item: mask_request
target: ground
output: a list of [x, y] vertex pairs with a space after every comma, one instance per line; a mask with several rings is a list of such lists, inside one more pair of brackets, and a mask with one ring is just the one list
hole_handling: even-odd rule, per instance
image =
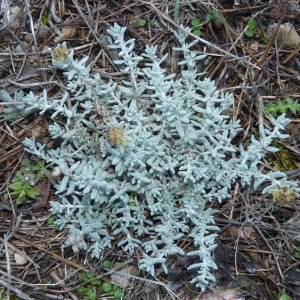
[[[120, 78], [119, 67], [113, 63], [115, 53], [108, 46], [104, 36], [109, 25], [115, 22], [127, 28], [128, 38], [136, 38], [136, 53], [140, 53], [146, 45], [158, 45], [158, 53], [170, 53], [165, 67], [172, 73], [178, 72], [178, 58], [172, 48], [175, 44], [172, 33], [180, 24], [192, 27], [191, 40], [200, 39], [194, 50], [201, 54], [205, 53], [208, 57], [198, 69], [206, 73], [200, 78], [209, 77], [215, 81], [218, 88], [234, 94], [235, 108], [227, 113], [235, 120], [240, 119], [244, 130], [236, 139], [236, 143], [246, 143], [250, 136], [258, 134], [258, 124], [262, 121], [265, 126], [270, 126], [268, 115], [263, 113], [262, 107], [274, 103], [278, 114], [285, 110], [291, 122], [286, 129], [290, 135], [289, 139], [276, 141], [275, 145], [281, 151], [268, 155], [261, 165], [261, 170], [265, 172], [277, 170], [285, 172], [290, 179], [300, 182], [300, 158], [299, 109], [297, 102], [300, 96], [299, 55], [300, 6], [297, 1], [246, 1], [219, 1], [211, 0], [207, 2], [166, 0], [162, 1], [81, 1], [73, 0], [39, 1], [27, 1], [2, 2], [2, 16], [0, 54], [1, 61], [0, 78], [1, 89], [11, 94], [22, 89], [26, 92], [40, 93], [46, 87], [49, 97], [65, 86], [66, 80], [62, 75], [54, 72], [48, 48], [65, 41], [69, 50], [73, 49], [75, 57], [80, 58], [88, 55], [92, 70], [99, 72], [103, 78]], [[21, 168], [23, 159], [27, 158], [36, 166], [35, 158], [25, 153], [22, 143], [25, 137], [34, 138], [52, 148], [47, 129], [52, 120], [47, 116], [32, 115], [10, 122], [6, 121], [2, 112], [0, 119], [0, 288], [0, 299], [76, 299], [88, 299], [77, 288], [85, 289], [86, 294], [96, 292], [96, 299], [114, 299], [104, 289], [99, 287], [95, 277], [103, 282], [116, 284], [123, 293], [123, 299], [300, 299], [299, 234], [300, 223], [299, 198], [283, 190], [274, 203], [271, 195], [264, 195], [250, 188], [244, 189], [237, 183], [231, 192], [232, 198], [220, 204], [216, 201], [210, 205], [220, 211], [214, 218], [220, 230], [214, 257], [218, 269], [215, 273], [216, 282], [208, 287], [206, 293], [202, 295], [196, 287], [190, 284], [191, 274], [187, 272], [185, 267], [192, 258], [171, 256], [168, 261], [169, 275], [158, 269], [153, 277], [145, 273], [136, 273], [140, 253], [131, 258], [118, 247], [104, 253], [100, 260], [91, 259], [85, 250], [75, 254], [71, 250], [61, 248], [68, 231], [56, 231], [51, 221], [49, 209], [49, 199], [55, 199], [56, 195], [48, 179], [41, 180], [37, 187], [41, 193], [36, 200], [29, 200], [16, 206], [16, 197], [8, 186]], [[103, 269], [103, 261], [122, 262], [116, 269]], [[121, 280], [118, 271], [127, 273], [127, 280]], [[8, 108], [12, 103], [0, 103], [0, 109]], [[90, 272], [94, 274], [93, 279], [83, 275]], [[182, 240], [183, 246], [188, 247], [188, 241]], [[283, 24], [287, 31], [278, 28]], [[274, 24], [273, 29], [267, 27]]]

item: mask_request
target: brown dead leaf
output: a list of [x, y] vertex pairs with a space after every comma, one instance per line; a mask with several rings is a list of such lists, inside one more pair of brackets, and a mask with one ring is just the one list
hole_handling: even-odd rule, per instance
[[230, 226], [227, 230], [222, 233], [222, 237], [240, 238], [245, 239], [249, 239], [255, 230], [252, 227], [246, 226], [242, 228], [241, 228], [237, 226]]
[[291, 123], [287, 125], [286, 124], [286, 129], [288, 133], [291, 137], [295, 139], [299, 142], [300, 142], [300, 123]]
[[49, 196], [50, 188], [51, 184], [49, 179], [47, 178], [41, 181], [36, 185], [36, 189], [39, 191], [40, 195], [36, 197], [36, 203], [32, 206], [33, 210], [35, 210], [46, 207]]

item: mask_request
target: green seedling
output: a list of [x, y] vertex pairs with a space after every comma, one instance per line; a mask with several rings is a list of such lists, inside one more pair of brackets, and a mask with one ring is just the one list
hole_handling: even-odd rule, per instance
[[17, 195], [16, 203], [17, 205], [21, 204], [26, 201], [28, 197], [35, 199], [39, 194], [35, 187], [38, 182], [48, 177], [47, 172], [47, 168], [51, 165], [45, 165], [44, 161], [39, 162], [36, 164], [32, 164], [28, 159], [24, 159], [21, 164], [22, 166], [15, 176], [12, 180], [12, 182], [9, 186], [10, 189], [12, 189], [11, 195]]
[[298, 246], [295, 251], [294, 256], [296, 258], [300, 258], [300, 246]]
[[117, 285], [112, 285], [112, 284], [108, 282], [104, 282], [101, 286], [103, 292], [108, 293], [112, 296], [114, 296], [115, 299], [119, 299], [123, 297], [123, 293], [122, 290], [119, 289]]
[[83, 294], [89, 298], [89, 300], [95, 300], [97, 299], [97, 295], [93, 290], [92, 288], [88, 287], [84, 288], [83, 289]]
[[48, 217], [46, 221], [48, 225], [52, 225], [54, 222], [54, 218], [52, 217]]
[[48, 285], [52, 283], [52, 282], [50, 279], [46, 284], [42, 286], [43, 291], [44, 290], [48, 289]]
[[112, 284], [108, 282], [103, 282], [101, 286], [101, 287], [103, 291], [103, 292], [108, 293], [112, 290]]
[[283, 294], [279, 299], [280, 300], [291, 300], [291, 299], [287, 294]]
[[114, 293], [113, 295], [115, 299], [121, 299], [123, 296], [123, 292], [119, 289], [117, 289]]
[[284, 114], [288, 112], [289, 111], [293, 113], [294, 114], [298, 113], [300, 110], [300, 105], [297, 100], [293, 101], [289, 96], [282, 101], [281, 99], [277, 99], [277, 102], [275, 103], [270, 103], [266, 106], [264, 110], [265, 114], [271, 115], [275, 116], [278, 113]]
[[257, 26], [257, 22], [253, 19], [250, 19], [247, 24], [248, 25], [248, 29], [245, 31], [245, 35], [249, 37], [252, 37], [254, 34], [254, 32]]
[[54, 229], [57, 231], [61, 231], [60, 225], [56, 224], [54, 224]]
[[106, 267], [108, 270], [111, 266], [111, 262], [107, 260], [103, 261], [103, 264], [102, 264], [105, 269]]
[[147, 23], [148, 19], [149, 21], [150, 16], [145, 16], [145, 17], [139, 20], [138, 22], [138, 26], [140, 27], [144, 27]]
[[51, 217], [48, 217], [46, 221], [48, 225], [53, 225], [55, 230], [58, 231], [62, 230], [60, 229], [60, 225], [54, 223], [55, 221], [54, 217], [50, 216]]
[[[109, 282], [103, 282], [99, 279], [90, 280], [94, 277], [93, 272], [89, 272], [85, 274], [81, 277], [81, 281], [85, 282], [89, 281], [84, 288], [82, 285], [81, 287], [77, 288], [77, 292], [82, 294], [86, 296], [91, 300], [95, 300], [97, 299], [97, 295], [94, 291], [94, 287], [97, 286], [101, 287], [101, 288], [104, 293], [108, 293], [116, 299], [120, 299], [123, 297], [123, 293], [121, 289], [119, 289], [117, 285], [113, 285]], [[111, 266], [111, 262], [107, 260], [103, 262], [103, 267], [108, 268], [112, 267]]]
[[100, 286], [102, 282], [100, 279], [94, 279], [96, 280], [92, 280], [90, 283], [90, 284], [96, 286], [94, 285]]
[[260, 39], [260, 41], [261, 41], [266, 44], [270, 43], [269, 42], [269, 41], [264, 35], [261, 29], [258, 28], [256, 29], [259, 35]]
[[123, 293], [121, 289], [119, 289], [117, 285], [113, 285], [112, 288], [112, 289], [109, 294], [113, 296], [114, 296], [115, 299], [119, 299], [123, 297]]
[[268, 44], [269, 40], [266, 38], [265, 38], [263, 33], [262, 30], [257, 27], [257, 23], [256, 20], [252, 19], [250, 19], [247, 24], [248, 25], [248, 29], [245, 31], [245, 35], [248, 37], [253, 37], [254, 33], [258, 33], [260, 40], [266, 44]]
[[196, 18], [191, 19], [192, 31], [193, 34], [199, 37], [202, 35], [202, 30], [203, 26], [200, 23], [200, 19], [198, 17], [194, 17]]
[[206, 8], [209, 13], [206, 16], [206, 20], [210, 21], [217, 20], [221, 22], [225, 28], [226, 28], [230, 31], [233, 32], [233, 30], [226, 20], [222, 15], [218, 9], [211, 9], [210, 7], [203, 3], [200, 3], [202, 6]]
[[113, 268], [114, 268], [118, 267], [121, 263], [120, 262], [116, 262], [113, 264]]
[[136, 191], [130, 191], [128, 197], [129, 195], [129, 199], [134, 199], [136, 197], [137, 193]]
[[138, 22], [139, 27], [142, 27], [146, 25], [147, 21], [148, 20], [142, 19], [141, 18]]
[[220, 17], [220, 11], [218, 9], [214, 9], [214, 10], [209, 9], [210, 13], [206, 15], [206, 19], [210, 21], [214, 20], [218, 20]]
[[82, 278], [82, 281], [86, 282], [87, 281], [91, 279], [92, 277], [93, 279], [93, 273], [91, 272], [87, 272], [89, 273], [84, 274]]
[[[77, 292], [83, 294], [89, 298], [89, 300], [95, 300], [97, 299], [97, 295], [93, 288], [93, 286], [100, 286], [102, 282], [101, 280], [97, 279], [90, 281], [88, 285], [85, 287], [81, 287], [77, 288]], [[83, 282], [86, 282], [94, 277], [92, 272], [89, 272], [85, 274], [81, 278]]]
[[[123, 297], [123, 293], [121, 289], [119, 289], [117, 285], [112, 285], [111, 283], [107, 282], [103, 282], [101, 286], [103, 292], [108, 293], [116, 299], [120, 299]], [[105, 260], [102, 264], [104, 268], [110, 269], [109, 268], [111, 267], [111, 263], [109, 260]], [[113, 266], [113, 268], [114, 268], [120, 265], [120, 262], [115, 262]]]
[[20, 172], [18, 172], [11, 182], [13, 183], [9, 185], [10, 189], [12, 189], [11, 195], [18, 195], [16, 202], [17, 205], [21, 204], [26, 201], [27, 197], [34, 198], [39, 195], [39, 193], [35, 188], [35, 187], [31, 185], [28, 181], [29, 177], [25, 176]]

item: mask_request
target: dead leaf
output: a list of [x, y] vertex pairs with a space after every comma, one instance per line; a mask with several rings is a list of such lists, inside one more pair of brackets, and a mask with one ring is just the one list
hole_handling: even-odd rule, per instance
[[242, 227], [234, 226], [230, 226], [227, 230], [223, 232], [222, 237], [226, 237], [235, 238], [249, 239], [255, 230], [251, 227], [247, 226], [240, 228]]
[[35, 210], [46, 207], [49, 196], [50, 188], [51, 184], [49, 179], [47, 178], [41, 181], [36, 185], [36, 189], [39, 191], [40, 195], [36, 197], [36, 202], [33, 206], [32, 208]]
[[61, 31], [66, 39], [70, 39], [75, 37], [76, 36], [78, 32], [78, 28], [74, 26], [64, 26], [61, 30]]
[[287, 127], [285, 127], [288, 133], [291, 137], [292, 138], [296, 139], [299, 143], [300, 141], [300, 123], [291, 123], [287, 125], [285, 126]]

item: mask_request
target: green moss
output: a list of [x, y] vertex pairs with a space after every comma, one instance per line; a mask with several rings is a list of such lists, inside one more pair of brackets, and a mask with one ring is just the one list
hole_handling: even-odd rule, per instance
[[286, 149], [286, 148], [279, 143], [275, 141], [273, 142], [273, 146], [274, 146], [280, 150], [277, 153], [277, 155], [281, 158], [279, 159], [278, 159], [273, 155], [267, 158], [268, 162], [270, 163], [272, 167], [277, 169], [279, 171], [286, 171], [293, 170], [297, 167], [293, 164], [292, 159], [292, 158], [290, 154]]
[[295, 189], [296, 188], [283, 186], [283, 187], [280, 188], [269, 192], [273, 195], [273, 200], [274, 202], [287, 203], [294, 201], [297, 197], [297, 195], [295, 191]]

